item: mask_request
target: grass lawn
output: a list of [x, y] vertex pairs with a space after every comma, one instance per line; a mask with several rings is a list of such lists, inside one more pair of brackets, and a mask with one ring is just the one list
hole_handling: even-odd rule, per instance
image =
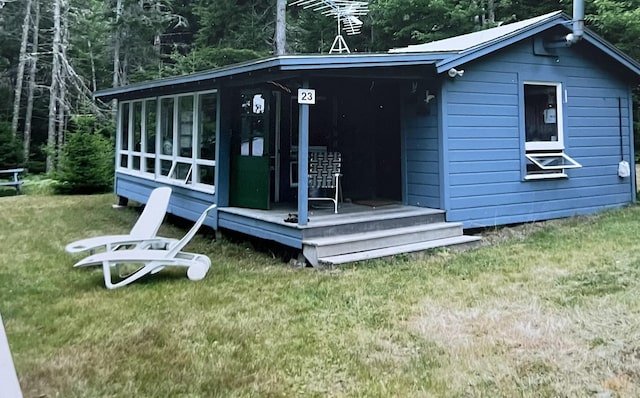
[[[77, 196], [24, 195], [0, 197], [0, 309], [25, 397], [293, 397], [297, 396], [438, 397], [633, 397], [640, 396], [640, 211], [639, 205], [593, 217], [585, 217], [491, 232], [488, 237], [512, 235], [493, 244], [467, 253], [436, 251], [427, 256], [371, 261], [323, 271], [290, 267], [268, 252], [256, 252], [244, 244], [213, 240], [211, 235], [199, 234], [186, 249], [210, 255], [213, 265], [204, 281], [190, 282], [182, 269], [168, 270], [113, 292], [104, 288], [101, 269], [72, 269], [74, 258], [62, 250], [69, 241], [92, 235], [127, 232], [138, 215], [133, 209], [112, 210], [113, 195]], [[166, 236], [181, 237], [186, 229], [165, 223], [159, 232]]]

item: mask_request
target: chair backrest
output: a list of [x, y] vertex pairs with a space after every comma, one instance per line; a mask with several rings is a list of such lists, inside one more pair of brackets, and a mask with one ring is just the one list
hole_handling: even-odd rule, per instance
[[341, 174], [341, 152], [331, 152], [309, 151], [309, 188], [335, 188], [336, 181], [335, 174]]
[[217, 207], [215, 203], [207, 207], [189, 231], [185, 235], [183, 238], [169, 246], [167, 257], [173, 257], [187, 245], [192, 238], [193, 238], [208, 216], [209, 212]]
[[137, 238], [151, 238], [155, 237], [164, 219], [169, 203], [172, 190], [168, 187], [160, 187], [153, 190], [150, 195], [142, 213], [134, 226], [130, 231], [130, 235]]

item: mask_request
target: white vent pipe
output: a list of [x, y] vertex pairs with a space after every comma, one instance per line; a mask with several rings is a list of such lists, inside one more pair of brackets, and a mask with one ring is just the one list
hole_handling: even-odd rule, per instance
[[573, 31], [566, 38], [569, 45], [575, 43], [581, 39], [584, 33], [584, 20], [585, 16], [584, 7], [584, 0], [573, 0]]

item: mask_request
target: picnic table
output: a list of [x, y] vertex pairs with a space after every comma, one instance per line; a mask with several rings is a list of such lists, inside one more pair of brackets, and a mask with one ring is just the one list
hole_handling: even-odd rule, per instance
[[22, 185], [24, 181], [20, 177], [20, 173], [24, 173], [24, 168], [16, 168], [12, 169], [0, 170], [0, 186], [13, 186], [19, 194]]

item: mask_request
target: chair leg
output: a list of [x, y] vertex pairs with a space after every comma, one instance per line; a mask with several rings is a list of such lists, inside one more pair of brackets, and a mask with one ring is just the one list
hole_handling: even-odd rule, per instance
[[124, 279], [114, 284], [111, 279], [111, 265], [110, 261], [106, 260], [102, 262], [103, 268], [103, 272], [105, 285], [107, 289], [114, 289], [129, 284], [134, 281], [150, 273], [153, 273], [154, 269], [160, 265], [153, 262], [147, 263], [139, 269], [133, 273], [129, 275]]
[[335, 183], [335, 193], [333, 201], [334, 203], [334, 213], [337, 214], [338, 212], [339, 191], [340, 183], [339, 174], [335, 174], [334, 176], [336, 180]]

